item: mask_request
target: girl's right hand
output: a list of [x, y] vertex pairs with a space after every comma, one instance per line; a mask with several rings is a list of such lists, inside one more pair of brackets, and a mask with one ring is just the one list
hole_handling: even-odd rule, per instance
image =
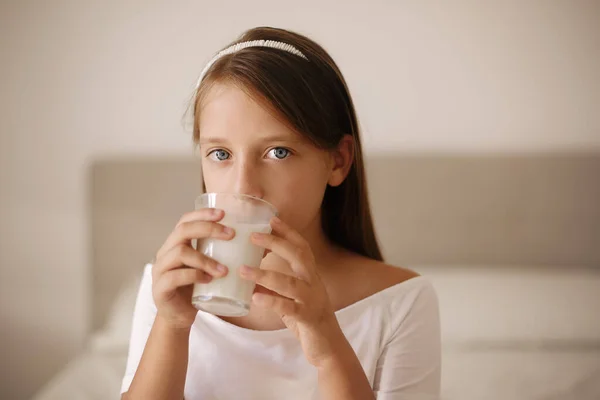
[[224, 210], [205, 208], [182, 215], [183, 216], [158, 252], [152, 270], [152, 289], [153, 297], [157, 310], [157, 317], [162, 319], [174, 328], [180, 328], [189, 329], [194, 322], [197, 312], [191, 301], [194, 283], [208, 283], [215, 277], [221, 277], [226, 275], [228, 271], [226, 266], [221, 266], [214, 260], [194, 249], [191, 244], [192, 239], [214, 238], [221, 240], [231, 240], [235, 234], [232, 229], [218, 223], [224, 216]]

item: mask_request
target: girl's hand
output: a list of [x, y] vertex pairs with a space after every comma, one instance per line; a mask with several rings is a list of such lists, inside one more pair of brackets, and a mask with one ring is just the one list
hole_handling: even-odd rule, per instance
[[253, 301], [257, 306], [269, 308], [278, 314], [284, 323], [299, 339], [307, 360], [314, 366], [319, 367], [334, 357], [336, 351], [346, 340], [337, 321], [334, 311], [324, 285], [317, 272], [313, 253], [307, 241], [298, 233], [275, 216], [271, 221], [273, 234], [254, 233], [251, 238], [254, 244], [271, 251], [289, 263], [294, 275], [292, 276], [279, 272], [244, 266], [240, 269], [240, 274], [244, 279], [251, 280], [275, 293], [271, 294], [257, 292], [253, 294]]
[[206, 283], [211, 281], [213, 277], [221, 277], [227, 274], [227, 267], [218, 265], [216, 261], [202, 254], [191, 246], [191, 239], [201, 239], [210, 237], [223, 240], [231, 240], [234, 235], [233, 230], [217, 222], [224, 218], [224, 211], [216, 209], [205, 208], [185, 214], [180, 220], [157, 254], [152, 270], [152, 286], [153, 298], [157, 308], [157, 316], [163, 319], [171, 326], [177, 328], [189, 328], [194, 322], [197, 312], [191, 301], [194, 283]]

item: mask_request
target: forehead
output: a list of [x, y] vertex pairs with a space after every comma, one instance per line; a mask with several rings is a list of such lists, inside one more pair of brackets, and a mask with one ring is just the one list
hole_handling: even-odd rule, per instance
[[246, 91], [233, 84], [223, 83], [215, 83], [209, 90], [203, 100], [199, 117], [199, 127], [200, 139], [208, 137], [214, 137], [234, 139], [238, 137], [248, 139], [259, 138], [264, 135], [271, 135], [276, 134], [294, 140], [303, 140], [302, 136], [293, 130], [263, 101], [259, 101], [257, 96], [252, 96]]

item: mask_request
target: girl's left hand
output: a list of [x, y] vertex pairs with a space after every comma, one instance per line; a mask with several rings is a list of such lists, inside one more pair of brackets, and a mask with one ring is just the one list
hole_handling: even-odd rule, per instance
[[257, 292], [253, 293], [253, 301], [257, 306], [269, 308], [279, 315], [284, 323], [298, 338], [307, 359], [311, 364], [317, 367], [331, 360], [336, 354], [336, 349], [340, 348], [346, 339], [339, 325], [325, 287], [317, 272], [313, 253], [308, 243], [301, 235], [275, 216], [271, 221], [272, 231], [279, 236], [271, 234], [254, 233], [251, 240], [255, 245], [268, 249], [289, 263], [295, 277], [280, 272], [244, 266], [240, 269], [240, 274], [244, 279], [251, 280], [275, 293], [271, 294]]

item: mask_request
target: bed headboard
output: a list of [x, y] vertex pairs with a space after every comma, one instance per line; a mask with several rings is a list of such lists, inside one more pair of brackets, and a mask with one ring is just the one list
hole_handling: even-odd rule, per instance
[[[369, 155], [366, 161], [369, 190], [377, 233], [387, 262], [404, 266], [433, 265], [504, 265], [600, 267], [600, 154], [490, 155], [472, 156], [423, 154]], [[150, 157], [146, 158], [108, 158], [96, 160], [89, 165], [89, 213], [93, 291], [92, 330], [101, 327], [111, 302], [123, 284], [141, 272], [143, 265], [151, 259], [180, 216], [193, 208], [193, 202], [201, 187], [199, 161], [189, 158]]]

